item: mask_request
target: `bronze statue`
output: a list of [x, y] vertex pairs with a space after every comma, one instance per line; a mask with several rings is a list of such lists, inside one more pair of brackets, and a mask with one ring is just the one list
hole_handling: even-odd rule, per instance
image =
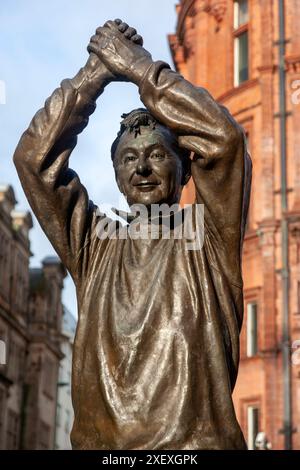
[[[236, 380], [239, 357], [239, 335], [243, 313], [243, 287], [241, 271], [241, 251], [250, 193], [251, 161], [247, 153], [244, 133], [226, 109], [215, 101], [206, 90], [194, 86], [162, 61], [154, 62], [142, 45], [142, 38], [122, 20], [114, 20], [97, 29], [88, 46], [90, 55], [86, 64], [73, 79], [65, 79], [38, 112], [21, 138], [14, 156], [14, 161], [27, 198], [43, 229], [70, 273], [76, 286], [78, 303], [78, 324], [74, 348], [72, 392], [75, 417], [71, 438], [73, 449], [246, 449], [245, 441], [236, 418], [231, 395]], [[69, 158], [77, 142], [77, 135], [85, 128], [103, 90], [111, 81], [128, 81], [136, 84], [146, 109], [135, 110], [124, 117], [118, 137], [112, 146], [112, 158], [118, 187], [130, 204], [144, 204], [147, 208], [156, 203], [174, 204], [179, 201], [182, 188], [192, 175], [196, 188], [196, 203], [204, 205], [204, 244], [201, 250], [186, 250], [186, 239], [143, 239], [99, 238], [96, 228], [104, 216], [92, 202], [76, 173], [68, 167]]]

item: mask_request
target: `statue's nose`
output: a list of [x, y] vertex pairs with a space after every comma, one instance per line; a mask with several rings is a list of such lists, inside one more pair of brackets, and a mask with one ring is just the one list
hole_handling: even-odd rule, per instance
[[136, 169], [136, 173], [140, 175], [145, 176], [149, 175], [151, 173], [151, 169], [149, 164], [147, 160], [143, 158], [140, 158], [137, 165]]

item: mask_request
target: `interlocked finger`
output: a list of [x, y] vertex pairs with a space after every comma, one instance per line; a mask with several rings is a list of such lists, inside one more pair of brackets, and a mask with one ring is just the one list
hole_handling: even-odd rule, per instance
[[87, 50], [90, 54], [92, 52], [96, 54], [97, 54], [97, 46], [96, 48], [95, 43], [90, 42], [88, 46], [87, 45]]
[[97, 43], [99, 39], [99, 34], [97, 34], [93, 35], [90, 39], [90, 43]]
[[104, 24], [104, 28], [105, 27], [112, 29], [116, 29], [117, 25], [115, 21], [109, 20]]
[[130, 27], [125, 31], [124, 36], [129, 39], [133, 36], [137, 34], [137, 32], [135, 28], [131, 27]]
[[123, 22], [118, 26], [119, 31], [121, 31], [123, 33], [127, 30], [129, 26], [128, 25], [127, 23]]
[[96, 34], [101, 34], [103, 31], [104, 26], [100, 26], [102, 27], [98, 27], [96, 30]]
[[141, 35], [137, 34], [135, 34], [135, 35], [131, 37], [131, 39], [134, 43], [142, 46], [143, 44], [143, 39]]

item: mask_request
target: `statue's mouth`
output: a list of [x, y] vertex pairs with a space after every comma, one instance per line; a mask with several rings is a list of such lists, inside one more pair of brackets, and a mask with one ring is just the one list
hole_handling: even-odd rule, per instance
[[136, 183], [133, 185], [138, 188], [141, 191], [150, 191], [157, 187], [160, 183], [156, 181], [153, 181], [143, 180]]

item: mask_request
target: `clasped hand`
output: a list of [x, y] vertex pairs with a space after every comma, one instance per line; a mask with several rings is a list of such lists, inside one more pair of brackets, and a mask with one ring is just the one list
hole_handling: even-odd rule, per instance
[[116, 80], [125, 81], [131, 81], [136, 83], [142, 74], [144, 68], [150, 65], [152, 61], [150, 53], [143, 48], [143, 39], [134, 28], [130, 27], [119, 19], [112, 21], [107, 21], [103, 27], [97, 28], [96, 33], [91, 39], [87, 49], [90, 53], [94, 53], [107, 68]]

